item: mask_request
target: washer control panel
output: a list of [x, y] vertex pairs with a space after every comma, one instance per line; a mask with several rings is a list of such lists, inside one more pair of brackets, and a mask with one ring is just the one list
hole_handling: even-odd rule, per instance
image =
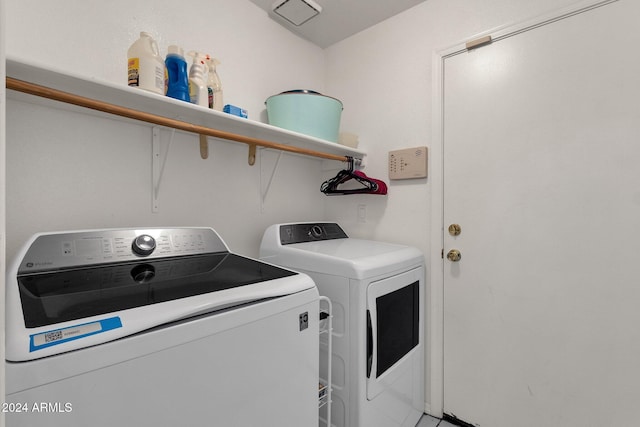
[[141, 228], [139, 229], [117, 229], [71, 232], [37, 235], [28, 247], [18, 272], [27, 273], [90, 265], [118, 262], [134, 261], [167, 257], [229, 251], [226, 245], [212, 228], [171, 228], [161, 229]]
[[280, 242], [282, 245], [335, 239], [348, 238], [347, 234], [342, 229], [337, 223], [299, 223], [297, 224], [288, 224], [280, 226]]

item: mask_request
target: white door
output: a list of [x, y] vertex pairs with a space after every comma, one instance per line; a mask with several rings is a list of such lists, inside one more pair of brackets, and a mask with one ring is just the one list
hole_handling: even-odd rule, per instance
[[[596, 427], [640, 425], [640, 1], [620, 0], [502, 38], [486, 46], [444, 59], [444, 175], [444, 413], [481, 427]], [[462, 258], [455, 263], [446, 258], [451, 249], [459, 250]], [[459, 224], [461, 233], [454, 237], [446, 230], [450, 224]]]

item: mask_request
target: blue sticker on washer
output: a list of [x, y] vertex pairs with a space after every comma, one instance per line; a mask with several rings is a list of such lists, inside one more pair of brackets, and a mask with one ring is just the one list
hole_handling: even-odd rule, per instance
[[32, 352], [56, 345], [75, 340], [122, 327], [121, 321], [119, 317], [113, 317], [106, 319], [77, 325], [65, 328], [57, 329], [31, 335], [30, 338], [30, 352]]

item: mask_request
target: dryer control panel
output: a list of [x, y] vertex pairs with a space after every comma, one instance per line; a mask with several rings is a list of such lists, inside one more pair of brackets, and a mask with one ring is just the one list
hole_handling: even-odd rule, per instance
[[297, 224], [288, 224], [280, 226], [280, 241], [282, 245], [335, 239], [348, 238], [347, 234], [342, 229], [337, 223], [299, 223]]

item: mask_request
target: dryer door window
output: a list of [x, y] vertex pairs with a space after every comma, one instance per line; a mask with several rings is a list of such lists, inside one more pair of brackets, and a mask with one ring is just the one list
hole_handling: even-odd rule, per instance
[[371, 283], [367, 290], [367, 398], [372, 399], [386, 387], [392, 384], [411, 369], [413, 361], [410, 355], [420, 346], [422, 339], [422, 322], [423, 268], [418, 268], [395, 276]]

